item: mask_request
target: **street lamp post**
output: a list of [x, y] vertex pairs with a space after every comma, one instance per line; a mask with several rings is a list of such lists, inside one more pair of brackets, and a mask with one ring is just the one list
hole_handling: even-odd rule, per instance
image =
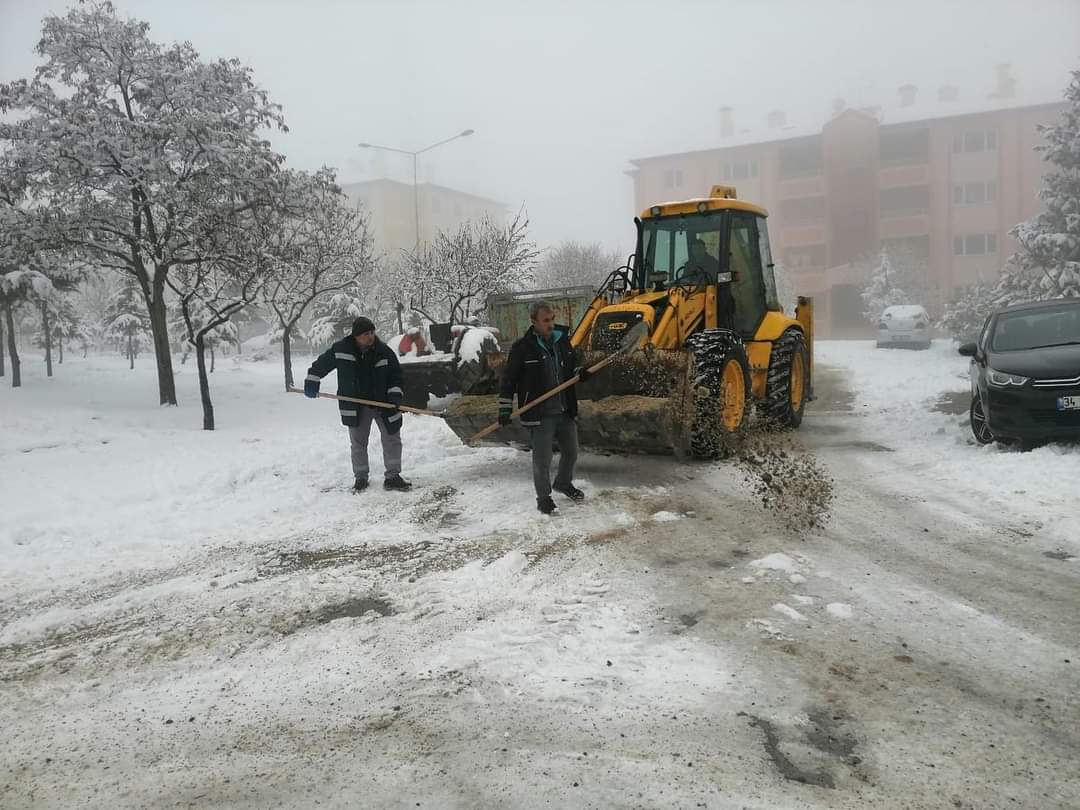
[[415, 244], [415, 253], [418, 258], [420, 243], [417, 162], [418, 155], [455, 140], [475, 134], [473, 129], [467, 129], [458, 134], [430, 145], [422, 149], [413, 151], [361, 142], [358, 147], [363, 148], [379, 149], [408, 155], [412, 158], [413, 170], [414, 212]]

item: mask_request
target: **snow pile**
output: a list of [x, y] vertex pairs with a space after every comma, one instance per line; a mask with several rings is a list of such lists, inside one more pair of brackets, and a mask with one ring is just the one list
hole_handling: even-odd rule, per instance
[[652, 521], [659, 523], [664, 523], [678, 521], [683, 519], [685, 515], [665, 510], [656, 512], [652, 516]]
[[763, 573], [767, 571], [779, 571], [794, 574], [798, 569], [798, 563], [791, 557], [783, 553], [773, 553], [763, 558], [752, 561], [747, 565]]
[[499, 347], [497, 336], [494, 331], [481, 327], [470, 327], [461, 337], [458, 355], [462, 363], [478, 361], [485, 351], [497, 351]]

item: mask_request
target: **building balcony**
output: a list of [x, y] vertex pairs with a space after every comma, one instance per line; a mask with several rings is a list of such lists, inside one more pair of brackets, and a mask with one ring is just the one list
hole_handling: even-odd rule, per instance
[[780, 230], [781, 243], [783, 247], [790, 247], [802, 245], [813, 245], [826, 242], [826, 229], [825, 222], [810, 224], [784, 223]]
[[908, 186], [929, 185], [930, 181], [930, 166], [925, 164], [881, 166], [879, 174], [879, 188], [888, 188]]
[[894, 239], [925, 235], [930, 232], [930, 214], [927, 209], [885, 212], [880, 213], [878, 229], [880, 239]]
[[820, 173], [814, 176], [799, 178], [785, 178], [780, 181], [778, 197], [784, 199], [824, 196], [824, 178]]

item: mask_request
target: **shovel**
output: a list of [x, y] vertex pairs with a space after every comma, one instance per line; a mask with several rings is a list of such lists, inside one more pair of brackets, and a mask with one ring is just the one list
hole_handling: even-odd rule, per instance
[[[648, 326], [642, 321], [629, 330], [622, 340], [618, 349], [592, 366], [588, 368], [589, 374], [594, 374], [601, 370], [613, 361], [616, 357], [628, 354], [639, 348], [643, 340], [648, 334]], [[514, 418], [574, 385], [580, 382], [580, 375], [575, 376], [548, 391], [530, 402], [526, 405], [513, 411], [510, 416]], [[497, 421], [468, 438], [467, 443], [470, 444], [498, 430], [501, 424]]]
[[[397, 406], [391, 403], [343, 396], [320, 392], [317, 397], [350, 402], [368, 406], [393, 410], [420, 415], [443, 418], [443, 413], [413, 407], [404, 405]], [[286, 390], [291, 393], [304, 394], [304, 390], [296, 388], [290, 387]]]

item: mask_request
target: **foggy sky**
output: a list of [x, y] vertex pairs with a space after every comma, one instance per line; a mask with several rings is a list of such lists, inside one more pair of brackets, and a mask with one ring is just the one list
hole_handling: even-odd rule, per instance
[[[1036, 103], [1059, 99], [1071, 69], [1080, 68], [1080, 3], [1073, 0], [997, 0], [913, 2], [789, 2], [706, 0], [631, 2], [347, 0], [115, 0], [120, 12], [148, 21], [155, 41], [190, 40], [205, 57], [237, 57], [254, 68], [257, 80], [283, 108], [291, 133], [271, 138], [294, 167], [336, 166], [342, 183], [382, 176], [411, 181], [410, 159], [357, 149], [362, 141], [415, 150], [471, 127], [476, 134], [422, 156], [421, 178], [501, 200], [512, 209], [526, 205], [533, 236], [542, 247], [566, 239], [595, 241], [627, 253], [632, 246], [633, 182], [624, 174], [632, 158], [718, 145], [719, 107], [734, 107], [737, 129], [762, 129], [767, 110], [787, 110], [789, 124], [819, 126], [837, 96], [856, 104], [881, 104], [886, 115], [896, 104], [896, 87], [911, 82], [929, 99], [945, 82], [960, 86], [962, 100], [982, 99], [993, 89], [995, 63], [1011, 61], [1020, 98]], [[0, 82], [31, 75], [42, 15], [66, 10], [66, 0], [0, 0]]]

